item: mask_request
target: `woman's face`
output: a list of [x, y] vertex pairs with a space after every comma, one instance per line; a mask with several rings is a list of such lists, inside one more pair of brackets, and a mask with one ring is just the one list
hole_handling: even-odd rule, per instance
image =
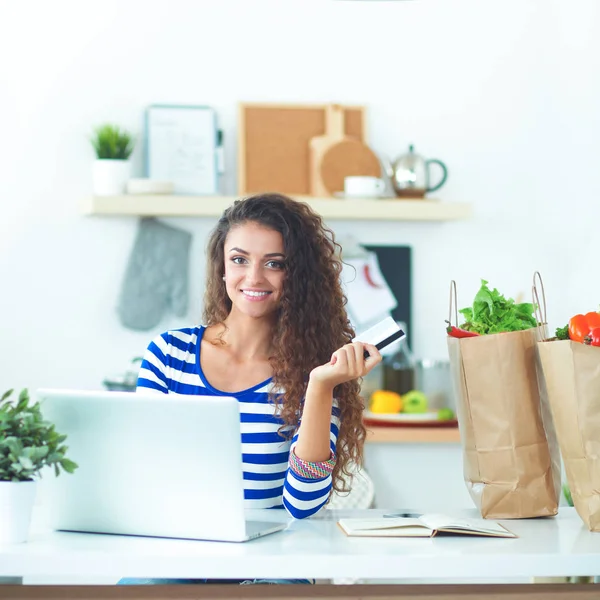
[[255, 318], [267, 317], [277, 309], [282, 293], [285, 274], [285, 260], [283, 240], [280, 233], [254, 222], [248, 222], [232, 228], [226, 238], [224, 246], [225, 274], [225, 281], [227, 293], [232, 302], [232, 311], [237, 311]]

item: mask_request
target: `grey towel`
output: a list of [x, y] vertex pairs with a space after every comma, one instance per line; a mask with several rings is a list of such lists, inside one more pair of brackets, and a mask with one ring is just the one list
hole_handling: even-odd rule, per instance
[[166, 225], [153, 218], [144, 218], [140, 220], [134, 245], [126, 270], [118, 304], [118, 312], [122, 324], [129, 329], [145, 331], [156, 327], [169, 308], [176, 316], [183, 317], [187, 312], [188, 302], [189, 253], [192, 237], [189, 232]]

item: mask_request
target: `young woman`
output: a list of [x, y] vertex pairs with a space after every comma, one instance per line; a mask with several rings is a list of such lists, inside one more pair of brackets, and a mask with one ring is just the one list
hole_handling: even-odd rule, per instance
[[375, 346], [351, 341], [354, 335], [344, 307], [345, 301], [340, 280], [341, 262], [333, 234], [308, 205], [277, 194], [263, 194], [236, 201], [221, 217], [209, 240], [203, 326], [167, 331], [149, 344], [139, 375], [138, 390], [180, 394], [235, 396], [240, 402], [246, 508], [285, 508], [294, 518], [310, 517], [326, 504], [332, 490], [345, 491], [342, 474], [347, 473], [351, 462], [361, 462], [365, 432], [362, 422], [363, 403], [359, 395], [359, 380], [382, 359]]

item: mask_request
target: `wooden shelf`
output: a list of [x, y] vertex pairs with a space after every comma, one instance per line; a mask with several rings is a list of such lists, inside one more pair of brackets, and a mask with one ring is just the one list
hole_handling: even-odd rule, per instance
[[[295, 199], [307, 202], [325, 219], [351, 220], [439, 221], [448, 221], [468, 218], [472, 213], [471, 205], [463, 203], [446, 203], [436, 200], [370, 199], [345, 200], [330, 198], [316, 198], [298, 195]], [[119, 196], [91, 197], [86, 200], [83, 209], [84, 213], [89, 215], [106, 216], [218, 217], [237, 198], [233, 196], [179, 196], [157, 195], [123, 195]]]
[[460, 443], [459, 428], [433, 427], [378, 427], [366, 425], [367, 433], [366, 443]]

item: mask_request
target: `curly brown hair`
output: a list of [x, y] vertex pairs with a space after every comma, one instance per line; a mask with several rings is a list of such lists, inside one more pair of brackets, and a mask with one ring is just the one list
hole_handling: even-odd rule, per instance
[[[345, 308], [347, 300], [342, 290], [340, 278], [342, 266], [339, 246], [332, 231], [324, 225], [320, 216], [313, 211], [309, 205], [279, 194], [261, 194], [238, 200], [223, 213], [209, 239], [207, 250], [207, 275], [203, 319], [207, 326], [223, 323], [233, 307], [222, 278], [224, 267], [224, 244], [229, 231], [234, 227], [251, 221], [282, 234], [286, 259], [285, 263], [286, 275], [272, 341], [274, 354], [270, 359], [273, 370], [273, 387], [285, 390], [285, 394], [273, 397], [278, 413], [288, 428], [296, 429], [308, 381], [308, 375], [312, 369], [329, 361], [333, 352], [353, 339], [355, 333], [349, 321]], [[336, 386], [334, 395], [338, 402], [340, 423], [336, 452], [336, 463], [333, 473], [333, 490], [348, 491], [345, 480], [351, 481], [350, 463], [361, 464], [366, 432], [362, 422], [363, 401], [360, 395], [360, 380], [356, 379]]]

